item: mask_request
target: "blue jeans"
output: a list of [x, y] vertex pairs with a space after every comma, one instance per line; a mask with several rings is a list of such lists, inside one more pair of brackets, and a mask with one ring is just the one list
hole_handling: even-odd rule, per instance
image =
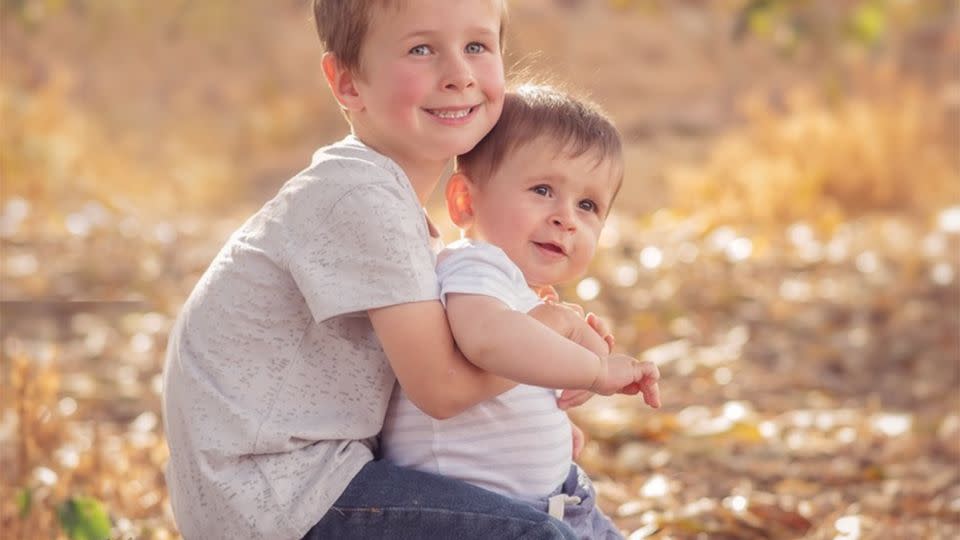
[[436, 538], [464, 540], [472, 539], [573, 540], [577, 537], [569, 526], [530, 505], [457, 480], [401, 467], [377, 459], [364, 466], [326, 515], [304, 536], [304, 540], [334, 539], [338, 540], [383, 538], [395, 540]]

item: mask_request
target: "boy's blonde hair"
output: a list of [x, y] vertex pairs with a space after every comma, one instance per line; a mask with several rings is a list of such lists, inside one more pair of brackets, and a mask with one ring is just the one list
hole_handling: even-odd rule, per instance
[[[402, 7], [406, 0], [313, 0], [314, 20], [317, 32], [325, 51], [333, 54], [344, 69], [356, 73], [360, 72], [360, 54], [374, 9], [392, 8], [397, 9]], [[507, 17], [506, 0], [502, 0], [499, 48], [503, 49]]]
[[457, 157], [456, 170], [463, 173], [474, 182], [481, 184], [496, 172], [511, 151], [541, 137], [548, 143], [555, 143], [558, 153], [575, 158], [588, 153], [595, 155], [597, 164], [608, 162], [614, 164], [617, 177], [618, 191], [623, 175], [623, 152], [620, 134], [612, 122], [597, 105], [546, 85], [526, 84], [505, 95], [502, 114], [492, 130], [470, 151]]

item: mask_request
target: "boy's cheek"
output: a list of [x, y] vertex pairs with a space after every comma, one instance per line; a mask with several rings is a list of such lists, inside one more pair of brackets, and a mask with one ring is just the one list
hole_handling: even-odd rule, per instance
[[495, 101], [502, 102], [505, 91], [505, 78], [503, 68], [502, 59], [498, 56], [491, 55], [486, 61], [476, 66], [475, 76], [481, 82], [484, 92], [488, 94], [488, 98]]
[[390, 73], [390, 77], [385, 82], [393, 87], [385, 90], [390, 97], [389, 102], [393, 105], [425, 105], [419, 102], [425, 96], [422, 88], [424, 84], [423, 79], [424, 76], [413, 71], [401, 69], [395, 69]]

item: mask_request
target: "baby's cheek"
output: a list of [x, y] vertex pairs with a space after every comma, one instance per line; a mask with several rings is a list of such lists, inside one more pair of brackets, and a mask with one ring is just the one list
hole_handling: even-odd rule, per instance
[[585, 238], [582, 244], [583, 261], [580, 264], [584, 267], [580, 270], [585, 272], [590, 263], [596, 254], [598, 244], [599, 230], [596, 234]]

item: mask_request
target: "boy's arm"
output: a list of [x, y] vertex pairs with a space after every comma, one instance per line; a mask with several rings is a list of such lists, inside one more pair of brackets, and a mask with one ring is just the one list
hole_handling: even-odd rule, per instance
[[517, 383], [483, 370], [465, 359], [454, 342], [443, 306], [436, 300], [395, 305], [368, 311], [373, 327], [391, 365], [408, 398], [424, 412], [437, 419], [452, 417], [481, 402], [496, 396], [514, 387]]
[[[584, 323], [578, 326], [570, 323], [570, 319], [560, 311], [567, 308], [543, 309], [539, 314], [548, 324], [543, 324], [531, 316], [511, 309], [499, 300], [489, 296], [469, 294], [448, 294], [446, 300], [447, 316], [456, 342], [470, 362], [486, 370], [522, 383], [553, 388], [590, 389], [596, 384], [605, 371], [604, 361], [608, 351], [604, 340]], [[593, 334], [598, 343], [594, 345], [596, 353], [575, 342], [583, 338], [589, 340], [587, 333]]]

